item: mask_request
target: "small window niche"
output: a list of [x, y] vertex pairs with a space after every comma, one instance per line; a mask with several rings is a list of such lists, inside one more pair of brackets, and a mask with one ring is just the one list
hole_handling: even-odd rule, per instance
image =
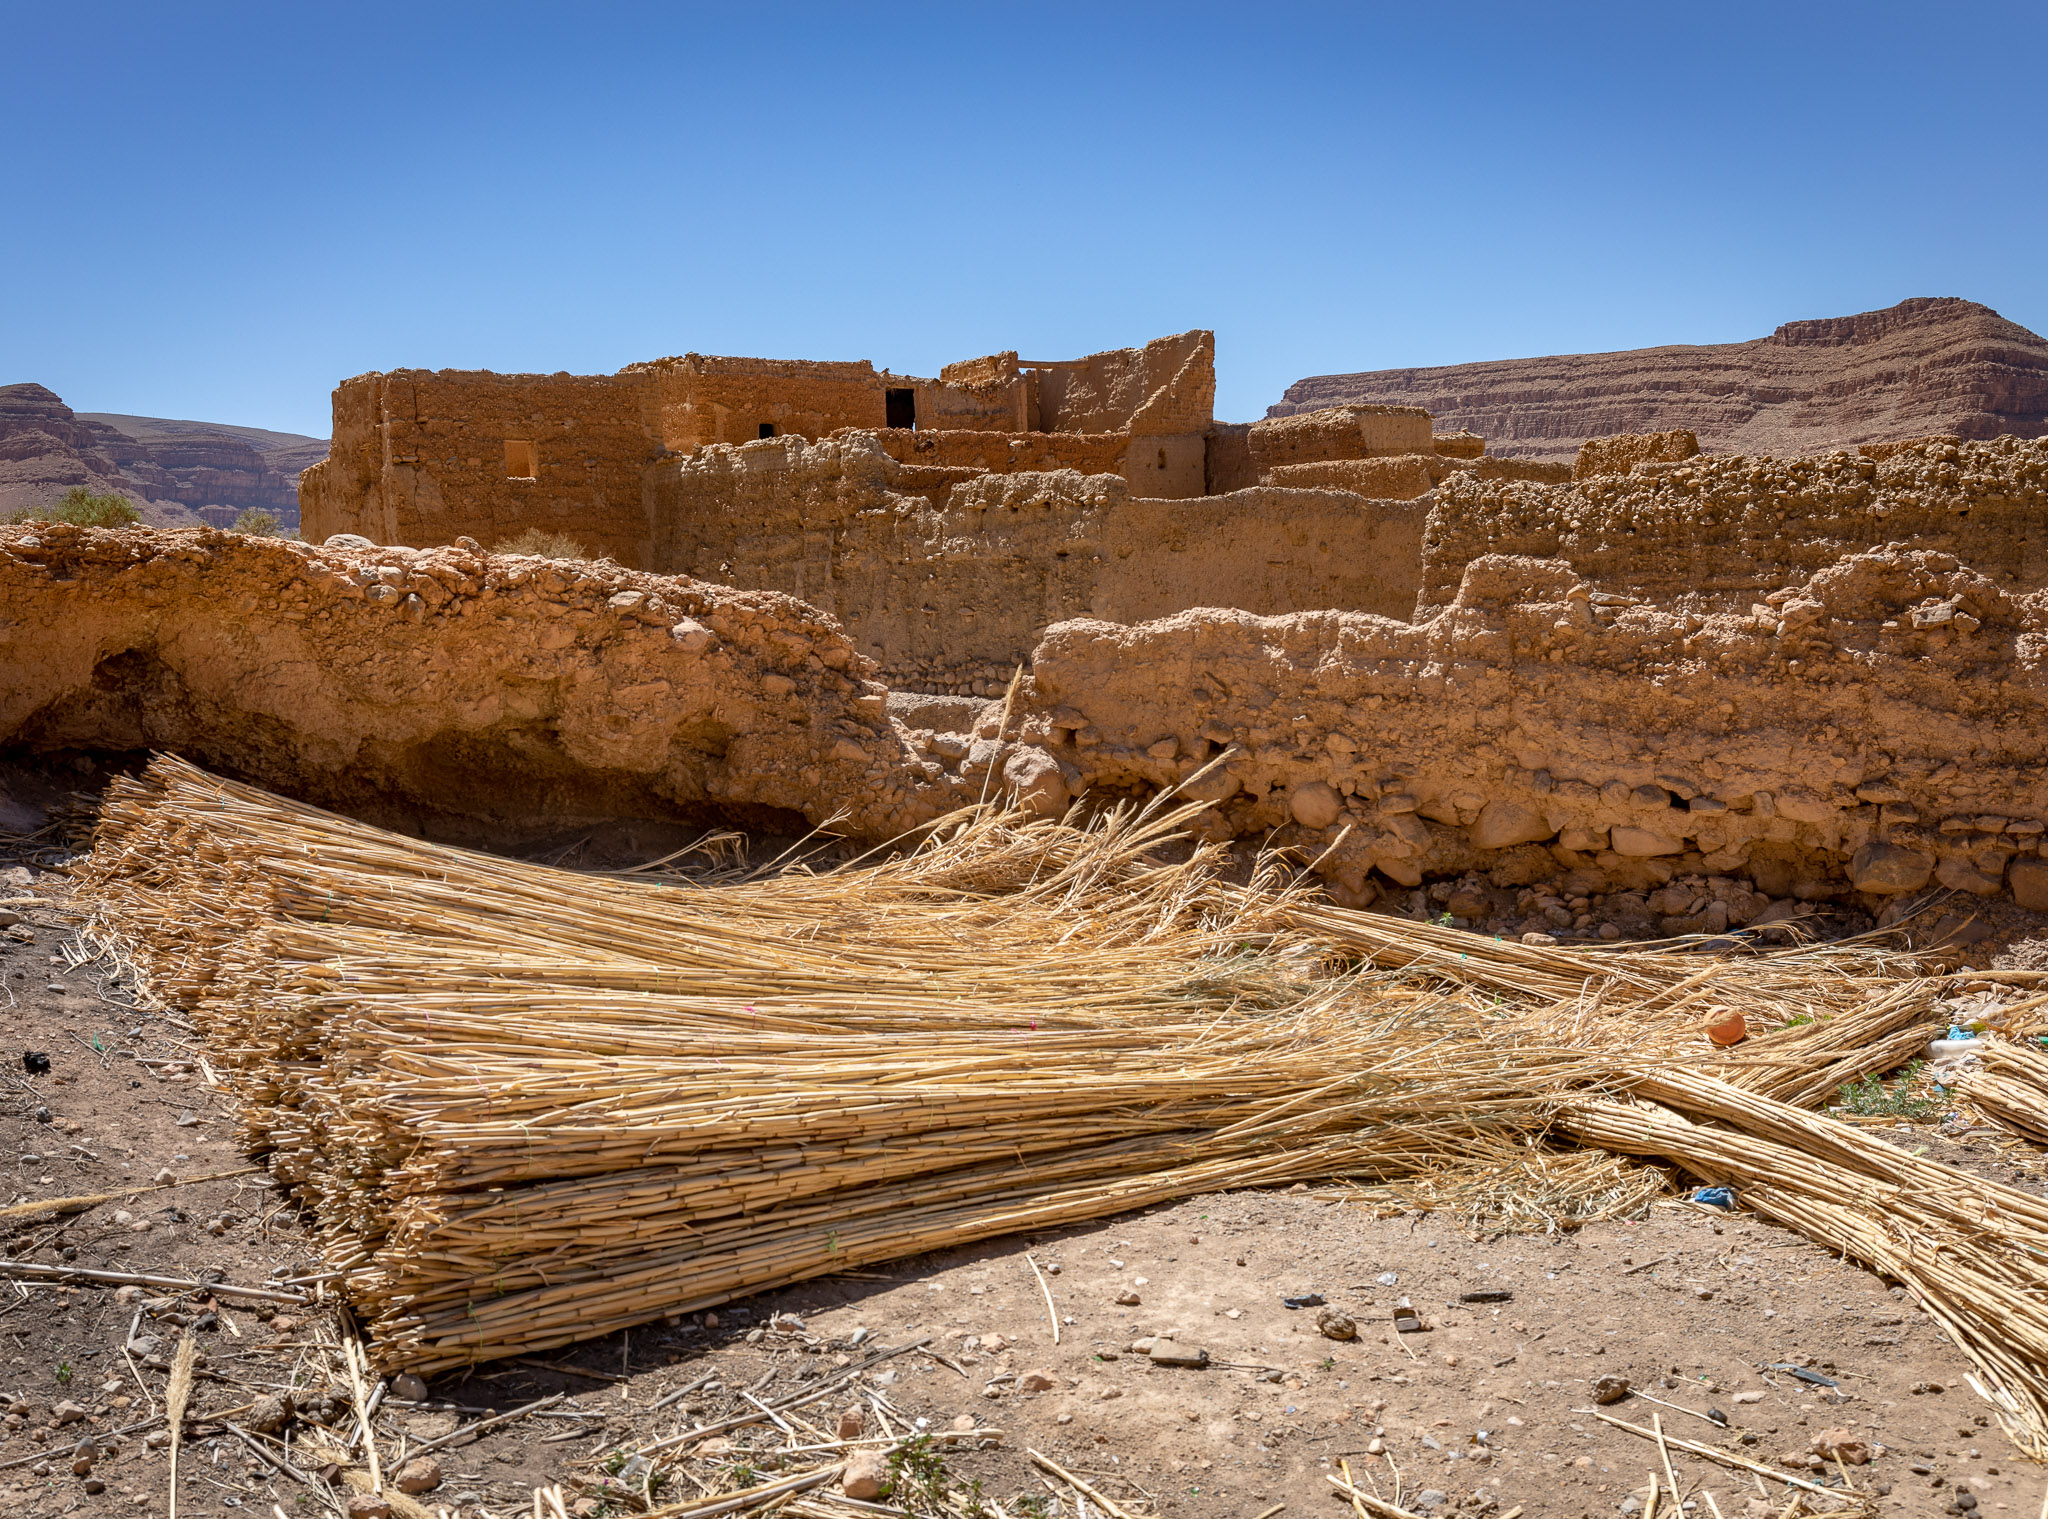
[[771, 422], [761, 422], [758, 427], [758, 439], [770, 439], [777, 436], [777, 426]]
[[537, 479], [537, 453], [534, 443], [528, 440], [506, 440], [504, 447], [506, 474], [508, 478], [521, 479]]
[[885, 392], [885, 423], [888, 428], [912, 429], [916, 427], [915, 388], [900, 388], [888, 388]]

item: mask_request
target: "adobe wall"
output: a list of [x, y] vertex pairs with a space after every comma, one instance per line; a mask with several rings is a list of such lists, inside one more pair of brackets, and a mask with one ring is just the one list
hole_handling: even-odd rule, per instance
[[1468, 563], [1489, 552], [1563, 559], [1610, 590], [1666, 599], [1690, 597], [1695, 605], [1736, 608], [1818, 570], [1844, 553], [1894, 542], [1953, 554], [2012, 590], [2048, 587], [2048, 439], [2003, 438], [1987, 442], [1933, 440], [1891, 450], [1880, 460], [1840, 451], [1815, 459], [1703, 456], [1552, 486], [1452, 474], [1436, 490], [1423, 550], [1421, 610], [1448, 605]]
[[679, 453], [714, 443], [739, 443], [758, 439], [765, 424], [777, 433], [819, 438], [844, 427], [882, 428], [885, 424], [885, 388], [881, 374], [868, 361], [826, 362], [707, 356], [693, 353], [627, 367], [621, 374], [645, 376], [652, 385], [654, 433], [664, 447]]
[[[1071, 788], [1151, 789], [1177, 782], [1220, 753], [1227, 763], [1193, 793], [1214, 804], [1204, 828], [1217, 835], [1266, 835], [1315, 859], [1348, 901], [1461, 875], [1498, 889], [1551, 879], [1572, 896], [1653, 891], [1677, 879], [1685, 902], [1722, 900], [1716, 932], [1728, 925], [1730, 892], [1756, 890], [1732, 921], [1750, 921], [1770, 900], [1860, 896], [1873, 907], [1928, 883], [2048, 906], [2048, 862], [2038, 858], [2048, 816], [2047, 595], [2016, 596], [1946, 553], [1882, 550], [1841, 556], [1798, 582], [1770, 614], [1700, 613], [1667, 603], [1614, 607], [1566, 563], [1492, 554], [1470, 563], [1449, 606], [1420, 624], [1331, 610], [1265, 618], [1246, 611], [1194, 610], [1140, 625], [1081, 619], [1050, 628], [1034, 654], [1021, 733], [1056, 757]], [[1667, 910], [1666, 932], [1708, 931]]]
[[1260, 487], [1186, 501], [1139, 497], [1115, 474], [1030, 470], [978, 474], [924, 491], [923, 467], [898, 465], [895, 454], [919, 457], [900, 434], [851, 432], [818, 443], [781, 439], [708, 449], [649, 471], [647, 514], [657, 525], [652, 562], [664, 570], [785, 591], [831, 611], [892, 682], [939, 692], [983, 692], [1001, 687], [1047, 625], [1079, 614], [1142, 620], [1204, 603], [1279, 612], [1331, 601], [1400, 617], [1414, 605], [1426, 508], [1416, 504], [1366, 501], [1345, 493]]
[[1130, 440], [1123, 433], [1055, 433], [970, 430], [929, 430], [921, 426], [915, 431], [892, 429], [875, 432], [876, 441], [897, 463], [998, 473], [1071, 469], [1090, 474], [1118, 474]]
[[1134, 436], [1159, 437], [1205, 433], [1211, 424], [1215, 389], [1213, 332], [1196, 330], [1156, 339], [1139, 348], [1109, 350], [1036, 370], [1035, 425], [1040, 431], [1081, 433], [1127, 431]]
[[[399, 371], [347, 379], [334, 393], [334, 438], [328, 460], [306, 471], [301, 483], [302, 532], [314, 542], [344, 531], [387, 544], [430, 547], [466, 535], [490, 547], [533, 528], [566, 534], [593, 552], [631, 566], [641, 563], [648, 530], [642, 513], [640, 476], [655, 454], [645, 422], [646, 385], [640, 376], [505, 375], [486, 371]], [[508, 439], [530, 444], [536, 475], [516, 477], [508, 460]]]
[[1352, 404], [1252, 423], [1247, 439], [1251, 455], [1261, 469], [1334, 460], [1355, 460], [1387, 455], [1429, 455], [1435, 452], [1430, 413], [1418, 407]]
[[[906, 486], [936, 497], [974, 468], [1115, 470], [1146, 497], [1198, 497], [1208, 488], [1208, 437], [1214, 392], [1213, 335], [1196, 331], [1027, 373], [1011, 351], [948, 365], [939, 380], [890, 374], [868, 363], [777, 360], [687, 354], [629, 366], [610, 377], [409, 370], [359, 376], [336, 387], [332, 459], [302, 477], [303, 530], [315, 539], [351, 531], [385, 544], [428, 545], [466, 536], [493, 546], [533, 528], [560, 534], [623, 564], [646, 563], [653, 529], [641, 514], [641, 470], [664, 456], [781, 435], [820, 440], [840, 431], [902, 432], [935, 457], [902, 461], [926, 471]], [[913, 416], [890, 428], [890, 392], [909, 391]]]

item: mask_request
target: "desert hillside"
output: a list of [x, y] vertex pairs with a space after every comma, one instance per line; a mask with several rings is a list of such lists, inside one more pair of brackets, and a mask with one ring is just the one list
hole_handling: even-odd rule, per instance
[[139, 503], [149, 518], [167, 525], [205, 521], [228, 526], [246, 509], [268, 510], [289, 528], [298, 525], [297, 483], [300, 472], [327, 455], [326, 440], [227, 424], [104, 413], [76, 413], [46, 387], [32, 382], [0, 386], [0, 513], [45, 505], [75, 486], [127, 495]]
[[1441, 430], [1464, 428], [1485, 436], [1494, 454], [1567, 459], [1589, 437], [1691, 428], [1706, 452], [1801, 455], [1864, 443], [1942, 434], [1985, 440], [2007, 433], [2030, 438], [2048, 430], [2048, 340], [1977, 303], [1953, 298], [1915, 298], [1875, 313], [1786, 323], [1766, 338], [1724, 345], [1672, 345], [1646, 349], [1308, 377], [1290, 386], [1268, 415], [1281, 416], [1347, 403], [1391, 403], [1427, 407]]

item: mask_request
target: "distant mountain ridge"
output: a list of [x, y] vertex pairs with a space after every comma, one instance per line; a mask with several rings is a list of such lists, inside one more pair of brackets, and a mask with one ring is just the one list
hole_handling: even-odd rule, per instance
[[105, 413], [75, 413], [46, 386], [30, 382], [0, 386], [0, 513], [50, 504], [75, 485], [130, 496], [150, 520], [169, 526], [204, 521], [226, 526], [248, 509], [270, 510], [288, 528], [298, 523], [297, 484], [299, 473], [328, 454], [326, 440], [236, 425]]
[[1801, 456], [1864, 443], [1940, 434], [1982, 439], [2009, 433], [2030, 438], [2048, 432], [2048, 340], [1975, 301], [1938, 297], [1908, 299], [1891, 308], [1844, 317], [1787, 322], [1767, 337], [1734, 344], [1663, 347], [1310, 377], [1294, 383], [1267, 415], [1280, 416], [1344, 403], [1413, 404], [1431, 410], [1440, 432], [1464, 428], [1484, 435], [1493, 454], [1566, 459], [1589, 437], [1692, 428], [1707, 452]]

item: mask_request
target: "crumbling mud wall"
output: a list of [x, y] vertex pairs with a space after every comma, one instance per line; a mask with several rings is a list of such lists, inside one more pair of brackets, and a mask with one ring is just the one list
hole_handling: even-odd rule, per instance
[[1698, 606], [1737, 609], [1813, 574], [1845, 553], [1896, 543], [1953, 554], [2009, 590], [2029, 591], [2048, 586], [2048, 438], [1979, 441], [1937, 439], [1852, 454], [1842, 450], [1817, 458], [1707, 456], [1638, 464], [1629, 473], [1597, 475], [1563, 486], [1451, 474], [1435, 489], [1424, 541], [1419, 616], [1449, 604], [1468, 564], [1491, 552], [1563, 559], [1613, 592], [1663, 599], [1689, 597]]
[[1214, 758], [1221, 768], [1192, 783], [1215, 835], [1267, 835], [1303, 850], [1347, 900], [1475, 872], [1498, 887], [1561, 879], [1573, 893], [1652, 892], [1676, 880], [1741, 888], [1735, 907], [1724, 889], [1718, 926], [1753, 920], [1774, 900], [1861, 894], [1872, 905], [1931, 883], [2048, 907], [2048, 861], [2038, 857], [2048, 811], [2047, 709], [2048, 596], [2017, 596], [1943, 552], [1889, 549], [1847, 555], [1793, 584], [1772, 608], [1710, 614], [1603, 594], [1565, 563], [1491, 554], [1469, 564], [1450, 606], [1420, 625], [1337, 611], [1274, 617], [1203, 609], [1132, 627], [1082, 619], [1053, 627], [1035, 652], [1022, 732], [1057, 759], [1071, 788], [1148, 790], [1187, 780]]
[[[863, 838], [886, 838], [991, 793], [1052, 813], [1086, 791], [1103, 797], [1187, 784], [1207, 835], [1256, 837], [1301, 851], [1339, 899], [1359, 906], [1431, 882], [1457, 882], [1462, 917], [1519, 890], [1563, 933], [1586, 928], [1566, 901], [1619, 901], [1662, 932], [1718, 932], [1837, 897], [1878, 909], [1928, 885], [2048, 909], [2048, 765], [2038, 738], [2048, 724], [2048, 593], [2015, 594], [1944, 552], [1890, 548], [1845, 555], [1750, 610], [1708, 612], [1604, 592], [1562, 561], [1490, 554], [1470, 564], [1450, 605], [1423, 623], [1337, 610], [1273, 616], [1211, 607], [1147, 621], [1063, 620], [1039, 640], [1007, 729], [993, 700], [967, 712], [941, 697], [894, 701], [834, 619], [789, 597], [592, 564], [336, 541], [318, 546], [206, 530], [106, 530], [44, 524], [0, 530], [0, 747], [15, 756], [158, 749], [386, 824], [484, 841], [623, 817], [826, 824]], [[1100, 523], [1117, 515], [1112, 477], [1013, 477], [988, 479], [977, 509], [1026, 522], [1033, 488], [1089, 492]]]
[[743, 820], [844, 818], [840, 827], [881, 837], [969, 795], [970, 782], [926, 771], [884, 709], [886, 694], [833, 620], [785, 596], [641, 574], [620, 567], [332, 542], [318, 546], [206, 530], [105, 530], [39, 525], [0, 530], [0, 748], [19, 755], [162, 749], [286, 793], [396, 826], [502, 839], [508, 832], [610, 819], [691, 817], [710, 807]]
[[889, 682], [928, 691], [988, 694], [1001, 689], [1049, 624], [1078, 615], [1137, 622], [1204, 604], [1278, 613], [1323, 602], [1404, 617], [1415, 604], [1425, 507], [1323, 490], [1257, 487], [1187, 501], [1139, 497], [1118, 474], [1029, 469], [979, 473], [936, 487], [888, 436], [850, 431], [817, 444], [789, 438], [707, 449], [650, 471], [648, 518], [659, 525], [650, 558], [664, 570], [785, 591], [831, 612]]
[[820, 440], [850, 429], [898, 437], [889, 447], [924, 454], [915, 488], [932, 493], [974, 473], [1021, 468], [1072, 468], [1119, 473], [1143, 496], [1199, 497], [1207, 487], [1214, 384], [1214, 335], [1193, 331], [1147, 344], [1044, 365], [1021, 366], [1014, 351], [949, 365], [939, 380], [891, 374], [869, 363], [684, 355], [630, 365], [609, 376], [406, 370], [356, 376], [335, 389], [332, 456], [301, 477], [300, 502], [304, 533], [316, 541], [344, 532], [422, 548], [470, 536], [492, 547], [532, 530], [565, 535], [593, 553], [639, 568], [655, 567], [648, 547], [658, 528], [643, 515], [643, 476], [661, 461], [708, 447], [786, 437]]

